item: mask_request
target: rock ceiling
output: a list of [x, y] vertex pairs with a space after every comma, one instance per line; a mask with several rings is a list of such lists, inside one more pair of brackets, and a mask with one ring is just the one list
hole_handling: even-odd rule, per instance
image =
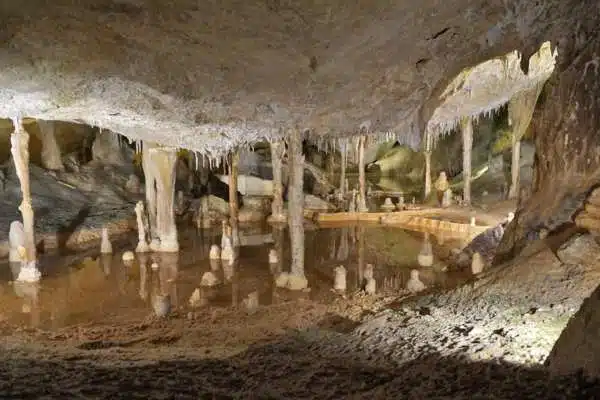
[[[416, 145], [431, 115], [434, 125], [441, 128], [456, 120], [458, 114], [470, 114], [488, 109], [494, 101], [503, 101], [520, 86], [490, 85], [501, 92], [479, 97], [450, 96], [470, 86], [456, 83], [461, 71], [495, 57], [513, 54], [513, 67], [519, 60], [517, 49], [529, 57], [547, 40], [557, 41], [588, 5], [588, 1], [562, 0], [502, 0], [389, 0], [348, 2], [344, 0], [206, 0], [31, 0], [24, 2], [0, 1], [0, 116], [14, 118], [19, 116], [84, 122], [124, 134], [129, 137], [215, 154], [237, 145], [275, 136], [289, 128], [310, 129], [315, 136], [330, 137], [355, 134], [362, 125], [374, 133], [390, 132], [409, 143]], [[471, 82], [478, 82], [483, 78], [471, 69]], [[518, 79], [527, 80], [523, 72]]]

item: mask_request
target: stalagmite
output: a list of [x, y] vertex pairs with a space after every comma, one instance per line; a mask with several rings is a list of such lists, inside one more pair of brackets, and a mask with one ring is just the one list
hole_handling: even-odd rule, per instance
[[160, 318], [164, 318], [170, 313], [171, 307], [171, 303], [170, 296], [161, 294], [154, 294], [152, 301], [152, 305], [156, 316]]
[[524, 136], [530, 124], [537, 101], [543, 87], [544, 82], [540, 82], [532, 88], [521, 92], [517, 94], [510, 100], [508, 105], [509, 121], [512, 129], [511, 138], [512, 149], [511, 172], [511, 183], [508, 195], [508, 199], [516, 199], [519, 194], [520, 158], [520, 146], [522, 137]]
[[358, 140], [358, 157], [359, 179], [359, 186], [358, 209], [359, 212], [368, 212], [366, 200], [366, 187], [365, 164], [365, 144], [366, 136], [360, 136]]
[[409, 291], [413, 293], [417, 293], [426, 289], [426, 287], [419, 277], [419, 271], [414, 269], [410, 271], [410, 278], [407, 283], [406, 288]]
[[13, 119], [14, 131], [11, 136], [11, 152], [20, 184], [22, 195], [22, 201], [19, 210], [22, 214], [24, 238], [24, 246], [22, 250], [21, 268], [17, 280], [22, 281], [35, 282], [40, 280], [41, 274], [37, 267], [37, 259], [34, 232], [34, 213], [31, 202], [30, 182], [29, 173], [29, 135], [23, 128], [20, 119]]
[[335, 268], [334, 273], [334, 290], [339, 291], [346, 291], [347, 287], [347, 272], [345, 267], [341, 265]]
[[381, 210], [385, 212], [390, 212], [394, 210], [395, 210], [396, 206], [393, 203], [391, 199], [392, 198], [387, 197], [384, 202], [385, 203], [381, 206]]
[[366, 293], [372, 295], [376, 293], [376, 283], [375, 279], [371, 278], [366, 280], [365, 289], [364, 289]]
[[239, 232], [238, 225], [239, 207], [237, 194], [239, 165], [239, 151], [235, 149], [231, 155], [231, 160], [229, 168], [229, 209], [231, 230], [232, 246], [236, 248], [239, 247]]
[[475, 252], [472, 257], [471, 268], [473, 275], [475, 275], [479, 274], [483, 271], [484, 267], [484, 263], [480, 253], [476, 252]]
[[428, 130], [426, 130], [425, 136], [425, 147], [424, 151], [425, 165], [425, 179], [424, 194], [424, 198], [427, 199], [431, 192], [431, 184], [432, 186], [431, 177], [431, 165], [432, 147], [431, 132]]
[[150, 251], [149, 246], [147, 242], [146, 235], [146, 227], [147, 225], [145, 215], [145, 209], [143, 201], [138, 201], [135, 208], [137, 225], [138, 231], [138, 243], [136, 249], [136, 253], [144, 253]]
[[[155, 251], [168, 252], [177, 252], [179, 249], [177, 229], [175, 221], [174, 209], [175, 191], [175, 177], [177, 157], [177, 149], [168, 147], [151, 147], [144, 155], [149, 159], [144, 161], [144, 167], [150, 169], [150, 178], [154, 180], [156, 189], [155, 193], [156, 221], [155, 229], [151, 225], [150, 229], [152, 233], [151, 249]], [[153, 208], [149, 206], [149, 215], [153, 212]], [[149, 200], [147, 195], [148, 205], [155, 200]], [[152, 190], [150, 188], [150, 197], [153, 197]], [[149, 221], [152, 225], [152, 216]], [[148, 193], [148, 181], [146, 189]]]
[[41, 136], [40, 138], [42, 143], [41, 158], [42, 164], [46, 169], [53, 170], [64, 170], [64, 166], [62, 162], [61, 152], [56, 140], [55, 133], [55, 122], [53, 121], [38, 120], [37, 122], [39, 127]]
[[268, 257], [269, 263], [270, 264], [276, 264], [279, 262], [279, 258], [276, 249], [270, 249]]
[[232, 230], [231, 226], [226, 221], [222, 221], [222, 226], [221, 249], [221, 260], [235, 260], [235, 254], [233, 245]]
[[135, 260], [135, 256], [133, 252], [131, 251], [127, 251], [123, 253], [122, 257], [122, 261], [126, 262], [127, 263], [133, 262]]
[[288, 220], [290, 234], [292, 261], [290, 274], [287, 285], [290, 290], [301, 290], [308, 288], [308, 282], [304, 273], [304, 253], [305, 249], [304, 238], [304, 214], [303, 173], [304, 157], [302, 153], [302, 139], [299, 131], [292, 131], [288, 137], [290, 173], [289, 198]]
[[273, 190], [272, 213], [269, 219], [274, 222], [286, 222], [286, 217], [284, 213], [283, 192], [282, 164], [285, 153], [285, 143], [282, 141], [273, 141], [271, 144], [271, 151], [273, 183]]
[[108, 228], [104, 227], [102, 228], [101, 239], [101, 246], [100, 253], [103, 254], [111, 254], [113, 251], [109, 236]]
[[209, 258], [211, 260], [220, 260], [221, 258], [221, 251], [219, 246], [215, 244], [213, 244], [210, 249]]
[[25, 248], [25, 237], [23, 224], [19, 221], [14, 221], [10, 223], [9, 234], [9, 262], [14, 263], [19, 263], [22, 261], [21, 256], [22, 250], [19, 250]]
[[471, 164], [472, 160], [473, 132], [473, 122], [471, 117], [465, 117], [461, 119], [461, 126], [463, 149], [463, 180], [464, 184], [463, 189], [463, 205], [471, 205], [471, 178], [472, 168]]

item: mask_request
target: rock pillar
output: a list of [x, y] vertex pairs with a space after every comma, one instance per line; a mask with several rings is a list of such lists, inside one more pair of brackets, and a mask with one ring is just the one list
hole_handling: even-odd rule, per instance
[[[177, 158], [177, 149], [168, 147], [153, 147], [147, 150], [148, 160], [145, 160], [145, 166], [149, 168], [149, 172], [155, 183], [155, 195], [156, 202], [154, 206], [156, 211], [154, 235], [151, 245], [152, 250], [166, 252], [176, 252], [179, 250], [177, 230], [175, 220], [174, 209], [176, 168]], [[149, 213], [152, 212], [150, 208]]]
[[61, 152], [56, 140], [55, 133], [55, 122], [53, 121], [38, 120], [37, 122], [40, 130], [40, 139], [42, 143], [41, 158], [43, 167], [50, 170], [64, 170], [64, 166], [61, 157]]
[[24, 248], [21, 252], [21, 256], [22, 266], [17, 280], [22, 281], [39, 281], [40, 274], [36, 264], [37, 259], [34, 232], [34, 212], [32, 206], [31, 199], [29, 169], [29, 135], [23, 128], [20, 120], [15, 119], [13, 122], [15, 131], [11, 134], [11, 152], [20, 184], [22, 195], [22, 201], [19, 207], [23, 220], [24, 242]]
[[291, 271], [288, 283], [288, 287], [293, 290], [301, 290], [307, 288], [308, 284], [304, 272], [305, 245], [304, 242], [304, 220], [303, 211], [304, 205], [303, 182], [304, 158], [302, 151], [302, 139], [299, 131], [295, 130], [290, 133], [288, 140], [288, 146], [290, 166], [290, 177], [289, 196], [288, 219], [290, 233], [292, 258]]
[[464, 183], [463, 190], [463, 198], [464, 204], [469, 205], [471, 204], [471, 179], [472, 167], [471, 163], [472, 159], [473, 131], [472, 117], [465, 117], [461, 119], [461, 126], [463, 149], [463, 179]]
[[359, 187], [358, 212], [367, 212], [368, 210], [366, 203], [366, 187], [365, 164], [365, 144], [366, 138], [364, 135], [359, 137], [358, 142], [358, 157], [359, 179]]
[[237, 194], [238, 184], [239, 160], [239, 152], [237, 149], [232, 152], [230, 159], [229, 172], [229, 205], [230, 223], [232, 230], [232, 244], [234, 248], [239, 247], [239, 224], [238, 220], [239, 212], [239, 206]]
[[283, 187], [282, 164], [285, 151], [285, 143], [282, 141], [273, 141], [271, 144], [271, 153], [273, 177], [273, 190], [272, 213], [270, 220], [274, 222], [285, 222], [285, 218], [283, 200]]
[[540, 83], [532, 88], [518, 93], [509, 101], [508, 109], [512, 132], [511, 139], [512, 143], [511, 176], [511, 182], [508, 199], [516, 199], [519, 194], [520, 158], [520, 148], [521, 140], [530, 124], [537, 101], [544, 83]]
[[151, 157], [149, 153], [149, 150], [157, 146], [153, 143], [149, 142], [143, 142], [142, 147], [142, 163], [145, 180], [145, 186], [146, 208], [148, 216], [148, 224], [149, 230], [148, 234], [151, 247], [156, 248], [158, 247], [159, 240], [157, 235], [156, 226], [156, 219], [157, 213], [156, 204], [157, 200], [156, 183], [156, 179], [152, 165]]

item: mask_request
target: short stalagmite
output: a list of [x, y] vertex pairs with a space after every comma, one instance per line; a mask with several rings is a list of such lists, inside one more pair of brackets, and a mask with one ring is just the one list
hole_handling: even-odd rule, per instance
[[111, 254], [113, 251], [112, 245], [109, 236], [108, 228], [104, 227], [102, 228], [101, 239], [101, 244], [100, 253], [103, 254]]
[[21, 263], [21, 254], [22, 250], [18, 250], [24, 248], [25, 248], [25, 237], [23, 224], [19, 221], [14, 221], [10, 223], [9, 236], [9, 262], [14, 263]]
[[209, 259], [212, 260], [220, 260], [221, 258], [221, 250], [219, 246], [215, 244], [213, 244], [210, 249], [209, 255]]
[[135, 208], [137, 225], [138, 231], [138, 243], [136, 249], [136, 253], [144, 253], [150, 250], [146, 237], [147, 225], [144, 203], [142, 201], [138, 201]]
[[55, 122], [53, 121], [38, 120], [37, 122], [39, 127], [41, 136], [40, 138], [42, 143], [41, 158], [42, 164], [46, 169], [53, 170], [64, 170], [64, 166], [62, 162], [61, 152], [56, 140], [55, 133]]
[[430, 267], [433, 265], [434, 259], [432, 248], [428, 233], [426, 233], [423, 242], [422, 246], [417, 258], [418, 264], [422, 267]]
[[449, 183], [447, 179], [447, 176], [445, 171], [441, 171], [434, 185], [436, 190], [438, 205], [438, 206], [443, 207], [444, 201], [444, 196], [447, 190], [449, 190]]
[[335, 268], [334, 273], [334, 290], [339, 291], [346, 291], [347, 287], [347, 272], [345, 267], [341, 265]]
[[475, 252], [472, 257], [471, 268], [473, 275], [477, 275], [483, 272], [485, 265], [484, 267], [484, 262], [480, 254], [481, 253]]
[[24, 246], [22, 250], [21, 268], [17, 280], [22, 281], [34, 282], [40, 280], [41, 274], [37, 267], [37, 259], [34, 232], [34, 212], [32, 206], [31, 199], [29, 169], [29, 135], [23, 128], [20, 119], [14, 118], [13, 123], [15, 130], [11, 136], [11, 152], [20, 184], [22, 195], [22, 201], [19, 210], [22, 213], [24, 238]]
[[304, 273], [305, 246], [304, 241], [304, 204], [303, 183], [304, 157], [302, 153], [302, 139], [299, 131], [292, 131], [288, 137], [290, 169], [289, 206], [288, 214], [291, 245], [292, 261], [290, 274], [287, 285], [290, 290], [302, 290], [308, 288], [308, 282]]
[[282, 141], [273, 141], [270, 146], [271, 148], [271, 154], [273, 177], [273, 191], [272, 212], [269, 220], [273, 222], [286, 222], [286, 216], [284, 212], [283, 191], [282, 165], [285, 152], [285, 143]]
[[396, 207], [393, 203], [391, 199], [392, 198], [387, 197], [384, 202], [385, 203], [381, 206], [381, 210], [385, 212], [389, 212], [394, 211]]
[[419, 275], [419, 271], [415, 269], [413, 269], [410, 273], [410, 278], [407, 283], [406, 285], [406, 289], [412, 293], [417, 293], [422, 291], [426, 289], [426, 287], [422, 281], [420, 279]]

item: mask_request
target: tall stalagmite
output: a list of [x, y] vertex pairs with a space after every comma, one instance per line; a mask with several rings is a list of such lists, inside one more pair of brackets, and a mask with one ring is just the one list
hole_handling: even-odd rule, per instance
[[304, 253], [305, 249], [304, 240], [304, 220], [303, 211], [304, 205], [303, 182], [304, 158], [302, 151], [302, 139], [299, 131], [293, 130], [288, 137], [288, 146], [290, 170], [289, 200], [288, 215], [291, 244], [292, 262], [288, 286], [291, 290], [301, 290], [308, 287], [308, 283], [304, 273]]
[[232, 231], [232, 244], [234, 248], [239, 247], [239, 224], [238, 220], [239, 212], [239, 206], [237, 194], [238, 184], [239, 162], [239, 152], [237, 149], [232, 152], [229, 167], [229, 205], [230, 223]]
[[525, 134], [530, 124], [537, 101], [543, 87], [543, 83], [540, 83], [535, 86], [527, 90], [518, 93], [509, 101], [508, 108], [509, 115], [512, 132], [511, 136], [512, 146], [511, 179], [511, 183], [508, 197], [511, 199], [517, 199], [519, 192], [520, 156], [520, 148], [521, 140]]
[[49, 170], [63, 170], [64, 168], [61, 157], [61, 152], [56, 140], [55, 133], [55, 122], [53, 121], [38, 120], [37, 122], [40, 130], [41, 137], [40, 137], [42, 144], [41, 157], [42, 165]]
[[432, 181], [431, 180], [431, 167], [432, 143], [431, 133], [427, 130], [425, 134], [425, 147], [424, 151], [425, 165], [425, 182], [424, 193], [424, 197], [426, 200], [431, 192]]
[[285, 143], [282, 141], [271, 141], [271, 151], [273, 182], [273, 190], [272, 213], [269, 219], [274, 222], [285, 222], [286, 217], [284, 213], [283, 196], [283, 189], [282, 164], [285, 151]]
[[465, 117], [461, 119], [461, 128], [463, 148], [463, 180], [464, 184], [463, 189], [463, 200], [465, 204], [470, 205], [471, 203], [471, 183], [472, 167], [471, 163], [472, 159], [473, 131], [472, 117]]
[[37, 259], [34, 232], [34, 212], [32, 206], [31, 199], [29, 169], [29, 134], [23, 129], [21, 121], [16, 118], [13, 122], [15, 130], [11, 136], [11, 152], [20, 184], [22, 195], [22, 202], [19, 208], [23, 218], [24, 236], [24, 241], [25, 245], [21, 257], [22, 263], [20, 272], [17, 280], [22, 281], [39, 281], [41, 275], [37, 267]]
[[366, 187], [365, 164], [365, 145], [366, 137], [362, 134], [358, 139], [358, 157], [359, 179], [359, 188], [358, 211], [361, 212], [367, 212], [368, 210], [366, 202]]
[[178, 238], [174, 212], [175, 186], [175, 180], [177, 157], [177, 149], [169, 147], [152, 147], [144, 154], [149, 157], [144, 163], [155, 183], [155, 196], [156, 200], [155, 207], [156, 211], [155, 224], [155, 228], [150, 227], [153, 234], [151, 249], [155, 251], [170, 252], [177, 252], [179, 249]]

